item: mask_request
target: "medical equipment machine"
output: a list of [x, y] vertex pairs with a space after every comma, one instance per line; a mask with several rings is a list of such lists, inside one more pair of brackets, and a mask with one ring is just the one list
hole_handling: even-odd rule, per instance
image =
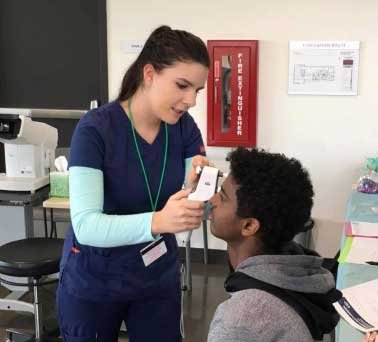
[[23, 109], [14, 109], [0, 108], [0, 142], [4, 143], [6, 175], [0, 175], [0, 190], [11, 191], [21, 191], [34, 192], [40, 188], [49, 184], [49, 174], [50, 170], [54, 170], [55, 150], [57, 145], [58, 136], [57, 129], [44, 123], [36, 122], [31, 119], [31, 110]]
[[[223, 173], [218, 169], [214, 167], [205, 166], [203, 169], [199, 168], [195, 171], [200, 174], [200, 178], [197, 185], [195, 191], [190, 194], [187, 199], [207, 202], [203, 219], [206, 220], [211, 209], [211, 205], [208, 201], [215, 193], [217, 189], [218, 185], [218, 181], [219, 177], [223, 177]], [[176, 236], [179, 242], [181, 242], [184, 246], [190, 239], [193, 231], [186, 231], [184, 232], [176, 233]]]
[[[204, 257], [205, 259], [205, 263], [207, 263], [207, 228], [206, 221], [212, 208], [209, 199], [214, 195], [217, 190], [219, 177], [226, 177], [227, 175], [223, 173], [217, 168], [205, 166], [203, 169], [197, 166], [196, 172], [201, 175], [194, 193], [189, 194], [188, 199], [202, 201], [206, 202], [204, 214], [202, 220], [203, 220], [204, 236], [204, 248], [206, 252]], [[185, 232], [176, 233], [176, 237], [180, 246], [185, 246], [185, 264], [182, 265], [181, 270], [181, 276], [182, 290], [184, 291], [188, 290], [190, 291], [192, 287], [191, 274], [191, 255], [190, 251], [191, 247], [191, 241], [192, 231], [183, 231]]]

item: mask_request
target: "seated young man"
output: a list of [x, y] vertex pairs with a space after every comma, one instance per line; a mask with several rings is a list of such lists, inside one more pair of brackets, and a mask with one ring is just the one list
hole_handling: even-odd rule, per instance
[[249, 150], [240, 148], [229, 154], [230, 172], [220, 190], [210, 201], [213, 208], [210, 216], [212, 233], [217, 237], [226, 241], [230, 262], [235, 271], [226, 280], [225, 287], [232, 297], [219, 305], [212, 321], [207, 342], [270, 342], [274, 341], [303, 342], [327, 339], [331, 336], [326, 335], [334, 329], [339, 318], [331, 303], [340, 298], [340, 292], [335, 289], [334, 279], [331, 273], [322, 267], [322, 258], [315, 253], [293, 242], [294, 235], [302, 231], [310, 217], [313, 200], [313, 188], [308, 174], [297, 160], [255, 149]]

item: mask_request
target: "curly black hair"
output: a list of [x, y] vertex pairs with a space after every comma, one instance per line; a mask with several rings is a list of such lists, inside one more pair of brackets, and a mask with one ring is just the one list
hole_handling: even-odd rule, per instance
[[297, 233], [302, 232], [306, 224], [310, 218], [314, 194], [312, 184], [308, 172], [304, 169], [299, 161], [293, 158], [287, 158], [284, 154], [270, 153], [260, 149], [255, 149], [238, 148], [230, 153], [227, 158], [230, 162], [230, 172], [238, 187], [236, 194], [237, 198], [237, 216], [245, 218], [250, 216], [260, 221], [260, 229], [257, 235], [263, 244], [264, 252], [277, 252], [287, 242], [291, 241]]

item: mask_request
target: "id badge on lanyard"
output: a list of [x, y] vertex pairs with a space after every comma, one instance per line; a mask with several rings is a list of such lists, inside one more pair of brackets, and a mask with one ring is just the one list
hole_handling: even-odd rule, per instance
[[153, 242], [148, 245], [142, 249], [140, 251], [141, 256], [146, 267], [148, 266], [165, 254], [167, 253], [167, 250], [165, 242], [162, 236], [160, 238]]
[[[168, 146], [168, 127], [166, 122], [165, 124], [165, 144], [163, 165], [160, 179], [158, 191], [156, 195], [155, 201], [153, 200], [149, 182], [137, 141], [135, 132], [134, 123], [133, 117], [131, 109], [131, 98], [128, 101], [128, 109], [130, 117], [132, 132], [135, 145], [140, 164], [143, 174], [145, 182], [151, 205], [152, 211], [155, 211], [156, 209], [165, 172], [166, 166]], [[146, 267], [148, 266], [165, 254], [167, 253], [166, 245], [162, 236], [145, 247], [140, 251], [141, 256]]]

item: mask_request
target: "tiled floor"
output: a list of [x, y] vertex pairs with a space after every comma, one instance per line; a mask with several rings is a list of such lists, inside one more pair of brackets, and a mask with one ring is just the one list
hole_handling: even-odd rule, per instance
[[[192, 292], [185, 292], [184, 308], [185, 336], [184, 342], [199, 342], [206, 341], [208, 329], [215, 310], [218, 304], [227, 298], [223, 285], [228, 269], [228, 265], [204, 265], [200, 263], [193, 263], [192, 266]], [[5, 329], [9, 327], [18, 328], [29, 329], [33, 327], [33, 316], [29, 314], [23, 314], [11, 312], [0, 311], [0, 341], [5, 341]], [[55, 290], [53, 286], [46, 286], [41, 291], [42, 300], [46, 303], [44, 314], [48, 321], [48, 325], [54, 325], [55, 309]], [[123, 342], [128, 341], [127, 334], [121, 332], [119, 340]], [[0, 287], [0, 297], [4, 297], [8, 293], [6, 289]], [[31, 301], [31, 295], [27, 295], [26, 300]]]

